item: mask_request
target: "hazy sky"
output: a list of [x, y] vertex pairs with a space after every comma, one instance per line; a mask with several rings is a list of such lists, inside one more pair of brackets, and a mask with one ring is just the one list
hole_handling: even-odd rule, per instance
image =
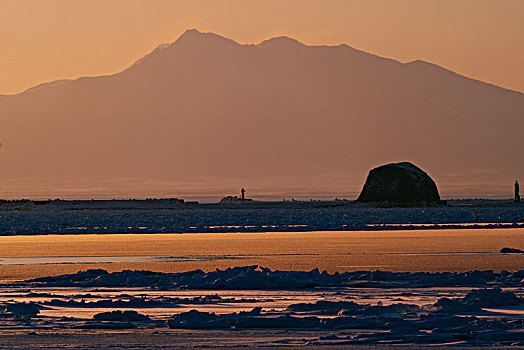
[[110, 74], [124, 69], [162, 43], [173, 41], [188, 28], [214, 32], [243, 43], [256, 43], [273, 36], [288, 35], [308, 44], [334, 44], [345, 43], [359, 49], [403, 61], [419, 59], [433, 62], [467, 76], [524, 92], [524, 0], [361, 0], [218, 0], [214, 1], [192, 0], [185, 1], [163, 0], [0, 0], [0, 93], [7, 94], [19, 92], [42, 82], [88, 75]]

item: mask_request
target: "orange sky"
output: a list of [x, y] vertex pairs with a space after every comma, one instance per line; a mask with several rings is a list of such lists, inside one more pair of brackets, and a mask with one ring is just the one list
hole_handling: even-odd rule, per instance
[[307, 44], [329, 44], [346, 43], [353, 47], [402, 61], [420, 59], [433, 62], [465, 75], [512, 89], [524, 92], [524, 0], [381, 0], [250, 0], [190, 0], [186, 1], [166, 0], [0, 0], [0, 93], [6, 94], [17, 93], [42, 82], [79, 76], [108, 74], [120, 71], [162, 43], [174, 41], [185, 29], [191, 28], [218, 33], [243, 43], [256, 43], [273, 36], [284, 35], [293, 37]]

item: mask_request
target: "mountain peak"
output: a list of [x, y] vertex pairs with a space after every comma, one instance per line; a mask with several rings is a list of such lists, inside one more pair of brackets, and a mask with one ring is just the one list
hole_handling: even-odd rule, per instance
[[178, 45], [186, 43], [203, 43], [208, 44], [212, 42], [219, 42], [233, 44], [238, 46], [239, 44], [233, 40], [219, 35], [214, 33], [206, 32], [202, 32], [196, 29], [187, 29], [172, 45]]
[[272, 47], [282, 48], [283, 47], [305, 47], [305, 45], [301, 43], [297, 40], [296, 39], [285, 36], [278, 36], [280, 37], [275, 37], [264, 41], [258, 44], [257, 47], [261, 48]]
[[358, 191], [366, 171], [375, 165], [406, 157], [418, 164], [433, 164], [432, 171], [441, 183], [455, 183], [459, 191], [473, 191], [481, 194], [513, 186], [516, 174], [524, 174], [522, 159], [524, 120], [524, 96], [450, 74], [423, 62], [403, 65], [359, 51], [354, 54], [347, 46], [307, 46], [287, 37], [273, 38], [256, 46], [239, 44], [218, 35], [188, 29], [175, 43], [160, 46], [143, 60], [123, 72], [101, 78], [85, 78], [66, 83], [52, 83], [14, 97], [0, 97], [0, 140], [5, 146], [0, 150], [2, 193], [36, 193], [42, 196], [56, 196], [48, 188], [63, 189], [68, 196], [82, 195], [100, 187], [124, 197], [141, 190], [168, 193], [185, 186], [221, 191], [237, 183], [272, 191], [306, 190], [311, 191]]
[[201, 36], [206, 34], [202, 32], [197, 29], [193, 28], [192, 29], [188, 29], [180, 36], [178, 40], [182, 38], [191, 37], [196, 37]]
[[158, 46], [150, 53], [136, 61], [131, 67], [135, 67], [141, 65], [145, 62], [149, 62], [154, 61], [160, 57], [164, 57], [169, 56], [173, 51], [182, 50], [188, 52], [196, 50], [202, 50], [202, 49], [211, 51], [220, 49], [224, 47], [228, 47], [241, 46], [233, 40], [224, 37], [213, 33], [208, 33], [202, 32], [196, 29], [188, 29], [172, 43], [162, 44]]

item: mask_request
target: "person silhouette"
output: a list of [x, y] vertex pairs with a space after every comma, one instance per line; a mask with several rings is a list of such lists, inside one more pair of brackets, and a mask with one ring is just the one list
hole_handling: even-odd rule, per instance
[[245, 200], [245, 193], [246, 191], [243, 187], [241, 190], [241, 200]]
[[518, 181], [516, 179], [514, 186], [515, 192], [514, 197], [514, 201], [518, 203], [520, 202], [519, 185]]

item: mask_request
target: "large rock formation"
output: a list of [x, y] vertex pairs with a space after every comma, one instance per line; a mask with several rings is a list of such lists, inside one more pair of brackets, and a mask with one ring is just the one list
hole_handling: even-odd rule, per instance
[[369, 173], [366, 181], [357, 201], [366, 202], [389, 202], [407, 204], [418, 204], [423, 202], [427, 204], [435, 204], [440, 202], [440, 197], [435, 183], [428, 174], [410, 162], [388, 164], [372, 169]]

